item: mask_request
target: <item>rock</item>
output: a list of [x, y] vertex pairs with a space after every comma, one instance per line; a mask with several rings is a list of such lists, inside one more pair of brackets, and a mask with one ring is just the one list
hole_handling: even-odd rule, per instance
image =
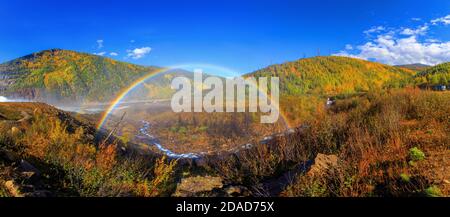
[[176, 191], [176, 192], [172, 195], [178, 197], [182, 197], [203, 196], [200, 194], [210, 192], [214, 189], [219, 189], [223, 187], [222, 178], [218, 177], [204, 176], [197, 176], [195, 177], [191, 177], [182, 179], [180, 184], [178, 184]]
[[20, 133], [20, 129], [16, 127], [12, 127], [11, 130], [11, 135], [14, 136], [18, 135]]
[[207, 161], [205, 158], [202, 157], [194, 159], [194, 162], [197, 167], [204, 167], [208, 166]]
[[36, 176], [36, 173], [29, 171], [24, 171], [26, 172], [21, 172], [21, 176], [26, 179], [30, 179], [31, 177]]
[[39, 176], [41, 175], [40, 171], [31, 164], [25, 160], [23, 158], [20, 162], [20, 168], [22, 172], [32, 172]]
[[249, 191], [246, 187], [242, 186], [230, 186], [224, 189], [224, 190], [228, 196], [233, 197], [246, 196], [250, 196], [250, 192]]
[[95, 139], [95, 136], [91, 134], [87, 133], [88, 134], [85, 134], [87, 140], [92, 141]]
[[26, 172], [21, 172], [21, 177], [22, 177], [30, 183], [37, 183], [39, 181], [40, 175], [37, 174], [37, 173], [30, 171], [24, 171]]
[[21, 197], [24, 196], [20, 193], [19, 186], [15, 184], [13, 180], [9, 180], [11, 181], [6, 181], [4, 184], [5, 187], [13, 197]]
[[326, 174], [333, 170], [338, 168], [339, 158], [335, 155], [329, 155], [321, 154], [319, 153], [314, 160], [314, 162], [307, 173], [307, 175], [316, 176], [321, 176]]
[[288, 135], [290, 134], [294, 134], [296, 131], [293, 129], [291, 128], [289, 129], [284, 133]]

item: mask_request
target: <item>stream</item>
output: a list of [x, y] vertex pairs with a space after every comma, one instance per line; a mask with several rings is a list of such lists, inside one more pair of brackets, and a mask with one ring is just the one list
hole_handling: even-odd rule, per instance
[[152, 145], [153, 145], [166, 155], [171, 158], [175, 158], [177, 159], [181, 158], [196, 159], [200, 157], [203, 153], [198, 154], [196, 153], [185, 153], [179, 154], [172, 151], [168, 149], [163, 147], [155, 137], [156, 136], [151, 135], [149, 131], [151, 127], [150, 123], [146, 121], [142, 121], [143, 126], [139, 129], [139, 131], [141, 135], [146, 137]]

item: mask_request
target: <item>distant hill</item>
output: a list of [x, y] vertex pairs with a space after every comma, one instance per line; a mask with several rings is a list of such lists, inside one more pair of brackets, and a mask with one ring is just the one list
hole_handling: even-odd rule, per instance
[[400, 68], [353, 58], [332, 56], [307, 58], [281, 64], [273, 65], [246, 75], [249, 76], [276, 76], [280, 77], [280, 90], [281, 94], [295, 96], [307, 94], [326, 95], [332, 95], [345, 94], [368, 91], [374, 89], [390, 86], [395, 87], [400, 87], [407, 84], [409, 79], [416, 73], [412, 70]]
[[[2, 95], [47, 101], [50, 99], [67, 101], [76, 100], [99, 101], [101, 102], [108, 101], [112, 98], [122, 89], [126, 87], [142, 76], [155, 71], [160, 68], [154, 67], [146, 67], [118, 61], [112, 59], [90, 54], [58, 49], [52, 49], [35, 53], [1, 64], [0, 65], [0, 95]], [[162, 77], [154, 84], [150, 85], [149, 88], [157, 89], [163, 84], [166, 90], [169, 83], [168, 77]]]
[[415, 64], [398, 65], [394, 66], [396, 67], [403, 68], [412, 70], [418, 72], [423, 71], [431, 67], [432, 67], [432, 66], [419, 63], [417, 63]]
[[415, 83], [419, 85], [425, 85], [423, 84], [433, 85], [440, 84], [449, 85], [450, 83], [450, 62], [446, 62], [429, 68], [423, 71], [418, 73], [414, 78]]

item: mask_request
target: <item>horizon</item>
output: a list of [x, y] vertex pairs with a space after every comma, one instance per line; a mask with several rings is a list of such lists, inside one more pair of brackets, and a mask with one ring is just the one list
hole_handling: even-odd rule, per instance
[[9, 43], [0, 43], [0, 62], [5, 62], [36, 52], [57, 48], [102, 56], [139, 65], [165, 67], [175, 65], [211, 65], [223, 67], [239, 74], [249, 73], [268, 66], [316, 56], [347, 56], [390, 65], [420, 64], [431, 65], [450, 61], [450, 10], [450, 2], [437, 0], [413, 2], [403, 1], [390, 2], [386, 0], [368, 3], [349, 0], [340, 3], [324, 0], [317, 2], [274, 1], [216, 2], [192, 1], [188, 3], [178, 1], [142, 3], [137, 8], [133, 3], [124, 4], [120, 1], [108, 2], [99, 1], [92, 3], [83, 0], [76, 5], [63, 4], [49, 0], [37, 3], [29, 2], [0, 3], [0, 19], [6, 21], [2, 23], [4, 29], [10, 30], [0, 36], [0, 41]]

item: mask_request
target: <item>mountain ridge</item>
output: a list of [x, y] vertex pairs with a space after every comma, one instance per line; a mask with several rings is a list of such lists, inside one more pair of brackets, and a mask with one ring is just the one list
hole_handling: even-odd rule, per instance
[[434, 66], [430, 65], [428, 65], [420, 63], [415, 63], [413, 64], [396, 65], [393, 66], [397, 67], [409, 69], [414, 71], [419, 72], [427, 69]]

